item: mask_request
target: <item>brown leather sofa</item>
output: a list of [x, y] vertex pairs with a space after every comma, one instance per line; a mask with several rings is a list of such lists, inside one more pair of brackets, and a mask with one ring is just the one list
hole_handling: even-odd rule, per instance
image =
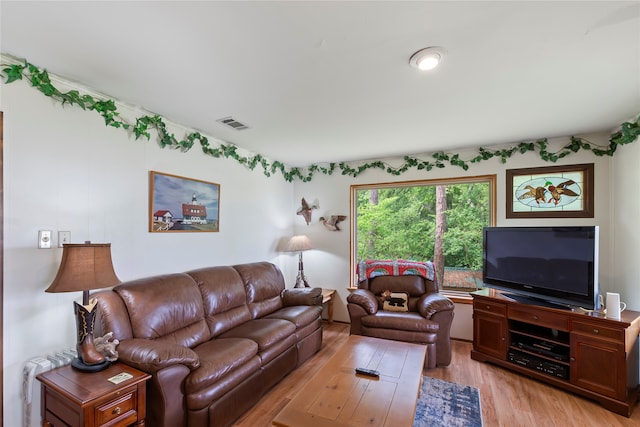
[[[351, 325], [350, 334], [360, 335], [416, 343], [424, 343], [427, 347], [427, 354], [424, 365], [428, 370], [437, 366], [448, 366], [451, 361], [450, 330], [454, 312], [454, 303], [440, 294], [436, 283], [418, 275], [395, 276], [385, 275], [362, 280], [358, 285], [358, 289], [353, 291], [347, 298], [347, 307], [350, 317]], [[408, 293], [408, 312], [387, 311], [383, 309], [383, 292], [387, 291]]]
[[97, 333], [112, 331], [119, 342], [117, 349], [120, 361], [153, 375], [147, 385], [147, 426], [179, 427], [184, 426], [228, 426], [258, 401], [266, 391], [320, 349], [322, 342], [322, 327], [321, 323], [322, 299], [320, 288], [286, 289], [282, 274], [275, 265], [265, 262], [231, 266], [210, 267], [177, 274], [168, 274], [131, 281], [92, 295], [98, 299], [100, 319], [96, 326]]

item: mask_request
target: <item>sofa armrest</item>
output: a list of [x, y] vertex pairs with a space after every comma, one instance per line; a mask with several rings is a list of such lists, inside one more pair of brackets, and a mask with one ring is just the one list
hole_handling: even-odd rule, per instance
[[283, 290], [281, 295], [282, 297], [283, 307], [305, 305], [307, 306], [322, 305], [322, 289], [317, 287], [315, 288], [292, 288]]
[[192, 370], [198, 368], [200, 364], [198, 355], [190, 348], [169, 343], [143, 339], [134, 339], [121, 340], [117, 347], [119, 359], [125, 363], [148, 373], [152, 374], [164, 368], [174, 365], [183, 365]]
[[359, 305], [365, 310], [367, 314], [375, 314], [378, 310], [378, 301], [375, 296], [372, 292], [364, 289], [355, 289], [347, 298], [347, 302], [353, 304]]
[[419, 299], [417, 307], [420, 314], [427, 319], [431, 319], [431, 317], [440, 312], [447, 311], [453, 311], [455, 306], [452, 301], [448, 298], [440, 294], [436, 293], [429, 294], [425, 294]]

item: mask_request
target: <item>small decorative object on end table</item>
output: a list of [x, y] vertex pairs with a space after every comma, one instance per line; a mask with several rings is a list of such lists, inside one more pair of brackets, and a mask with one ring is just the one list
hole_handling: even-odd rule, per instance
[[97, 244], [86, 242], [82, 244], [64, 244], [62, 258], [56, 277], [51, 284], [45, 291], [50, 293], [83, 291], [83, 304], [74, 303], [77, 329], [77, 343], [76, 347], [78, 356], [70, 364], [75, 368], [84, 372], [98, 372], [107, 368], [111, 362], [94, 347], [93, 332], [97, 310], [97, 300], [89, 297], [89, 291], [116, 285], [121, 283], [114, 271], [111, 255], [111, 243]]
[[105, 370], [95, 373], [85, 373], [67, 366], [48, 371], [37, 376], [42, 385], [42, 427], [51, 427], [61, 425], [73, 427], [90, 427], [134, 425], [140, 427], [145, 426], [146, 408], [146, 382], [152, 376], [122, 363], [114, 363]]
[[335, 289], [322, 288], [322, 295], [323, 299], [322, 301], [323, 305], [327, 303], [328, 318], [329, 324], [333, 323], [334, 303], [334, 298], [336, 291]]

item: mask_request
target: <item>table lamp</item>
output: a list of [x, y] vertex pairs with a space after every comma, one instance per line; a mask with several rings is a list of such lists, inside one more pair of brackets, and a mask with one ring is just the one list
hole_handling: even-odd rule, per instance
[[114, 271], [111, 255], [111, 243], [94, 244], [86, 242], [82, 244], [64, 244], [61, 263], [55, 279], [45, 291], [54, 293], [80, 291], [84, 292], [82, 304], [74, 303], [77, 331], [77, 357], [70, 363], [74, 368], [86, 372], [98, 372], [107, 368], [111, 363], [95, 347], [93, 339], [93, 331], [97, 310], [97, 298], [89, 299], [89, 290], [112, 286], [121, 283]]
[[311, 287], [308, 283], [304, 274], [303, 265], [303, 256], [302, 252], [308, 250], [313, 249], [312, 245], [309, 239], [306, 235], [298, 235], [292, 237], [289, 241], [285, 250], [285, 251], [290, 252], [299, 252], [298, 272], [295, 285], [296, 288], [305, 287]]

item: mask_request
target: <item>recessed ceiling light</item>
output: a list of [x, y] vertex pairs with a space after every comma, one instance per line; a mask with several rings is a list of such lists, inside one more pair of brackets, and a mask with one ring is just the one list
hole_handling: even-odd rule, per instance
[[414, 53], [411, 57], [409, 61], [410, 66], [418, 69], [424, 71], [433, 69], [439, 65], [442, 60], [444, 56], [444, 50], [439, 47], [429, 47], [420, 50]]

